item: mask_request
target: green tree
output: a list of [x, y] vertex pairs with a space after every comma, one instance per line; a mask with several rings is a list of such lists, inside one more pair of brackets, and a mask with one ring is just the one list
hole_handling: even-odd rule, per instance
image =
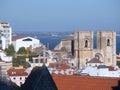
[[29, 54], [29, 61], [32, 62], [33, 62], [33, 57], [37, 55], [35, 54], [37, 53], [31, 52]]
[[15, 67], [19, 67], [19, 62], [17, 58], [13, 58], [12, 63], [14, 68]]
[[117, 64], [120, 69], [120, 61], [117, 61]]
[[25, 47], [21, 47], [21, 49], [20, 47], [17, 53], [20, 54], [27, 54], [27, 49], [26, 51]]
[[12, 62], [14, 67], [23, 66], [25, 68], [30, 67], [30, 65], [27, 61], [26, 63], [26, 59], [25, 56], [18, 56], [17, 58], [13, 58], [13, 61]]
[[5, 49], [5, 51], [8, 57], [9, 56], [14, 56], [15, 52], [14, 47], [12, 44], [8, 46], [9, 47]]

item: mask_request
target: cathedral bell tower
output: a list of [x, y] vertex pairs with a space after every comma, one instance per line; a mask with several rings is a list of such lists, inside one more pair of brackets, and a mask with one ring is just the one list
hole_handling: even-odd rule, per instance
[[114, 31], [97, 31], [97, 48], [98, 50], [102, 50], [103, 54], [103, 63], [108, 66], [111, 66], [116, 65], [116, 32]]
[[92, 57], [93, 45], [93, 32], [91, 31], [77, 31], [76, 33], [75, 31], [74, 38], [74, 47], [75, 57], [76, 65], [78, 68], [86, 66], [86, 64], [91, 57]]

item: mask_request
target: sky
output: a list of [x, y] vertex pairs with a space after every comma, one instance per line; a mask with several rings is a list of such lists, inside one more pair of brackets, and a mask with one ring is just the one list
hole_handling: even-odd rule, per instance
[[33, 32], [31, 31], [47, 32], [51, 32], [55, 31], [62, 32], [66, 31], [85, 30], [114, 30], [119, 31], [120, 29], [120, 0], [0, 0], [0, 20], [4, 22], [9, 22], [14, 32], [23, 31], [28, 31]]

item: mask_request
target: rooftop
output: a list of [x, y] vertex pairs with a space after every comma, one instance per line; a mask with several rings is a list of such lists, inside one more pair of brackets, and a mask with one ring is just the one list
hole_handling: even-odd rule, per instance
[[100, 60], [95, 57], [96, 58], [93, 58], [89, 61], [86, 63], [102, 63]]
[[65, 63], [61, 62], [57, 62], [55, 63], [50, 63], [49, 66], [50, 67], [63, 70], [65, 69], [69, 69], [71, 67]]
[[112, 87], [118, 86], [118, 80], [120, 80], [120, 78], [111, 78], [97, 77], [83, 76], [74, 76], [68, 75], [70, 76], [66, 75], [53, 75], [53, 78], [58, 88], [58, 90], [113, 90]]
[[7, 72], [9, 76], [27, 76], [28, 74], [24, 68], [17, 69], [13, 68], [12, 68], [7, 71]]
[[12, 41], [15, 41], [24, 37], [20, 36], [17, 36], [13, 38], [12, 37]]
[[74, 36], [70, 36], [67, 38], [62, 40], [65, 41], [70, 40], [74, 40]]

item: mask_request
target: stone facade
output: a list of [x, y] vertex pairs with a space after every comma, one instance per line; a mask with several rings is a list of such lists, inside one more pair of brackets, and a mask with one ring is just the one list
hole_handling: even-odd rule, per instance
[[116, 65], [116, 32], [112, 31], [97, 31], [96, 36], [97, 43], [96, 41], [97, 47], [95, 49], [93, 48], [94, 40], [94, 35], [93, 31], [77, 31], [76, 33], [75, 31], [74, 38], [74, 51], [75, 63], [77, 67], [82, 67], [86, 66], [87, 62], [91, 60], [93, 58], [97, 56], [101, 62], [103, 62], [104, 65], [111, 66]]
[[74, 36], [69, 36], [68, 38], [64, 39], [62, 39], [60, 43], [53, 49], [56, 50], [60, 50], [65, 51], [69, 53], [72, 53], [73, 55], [74, 49]]

